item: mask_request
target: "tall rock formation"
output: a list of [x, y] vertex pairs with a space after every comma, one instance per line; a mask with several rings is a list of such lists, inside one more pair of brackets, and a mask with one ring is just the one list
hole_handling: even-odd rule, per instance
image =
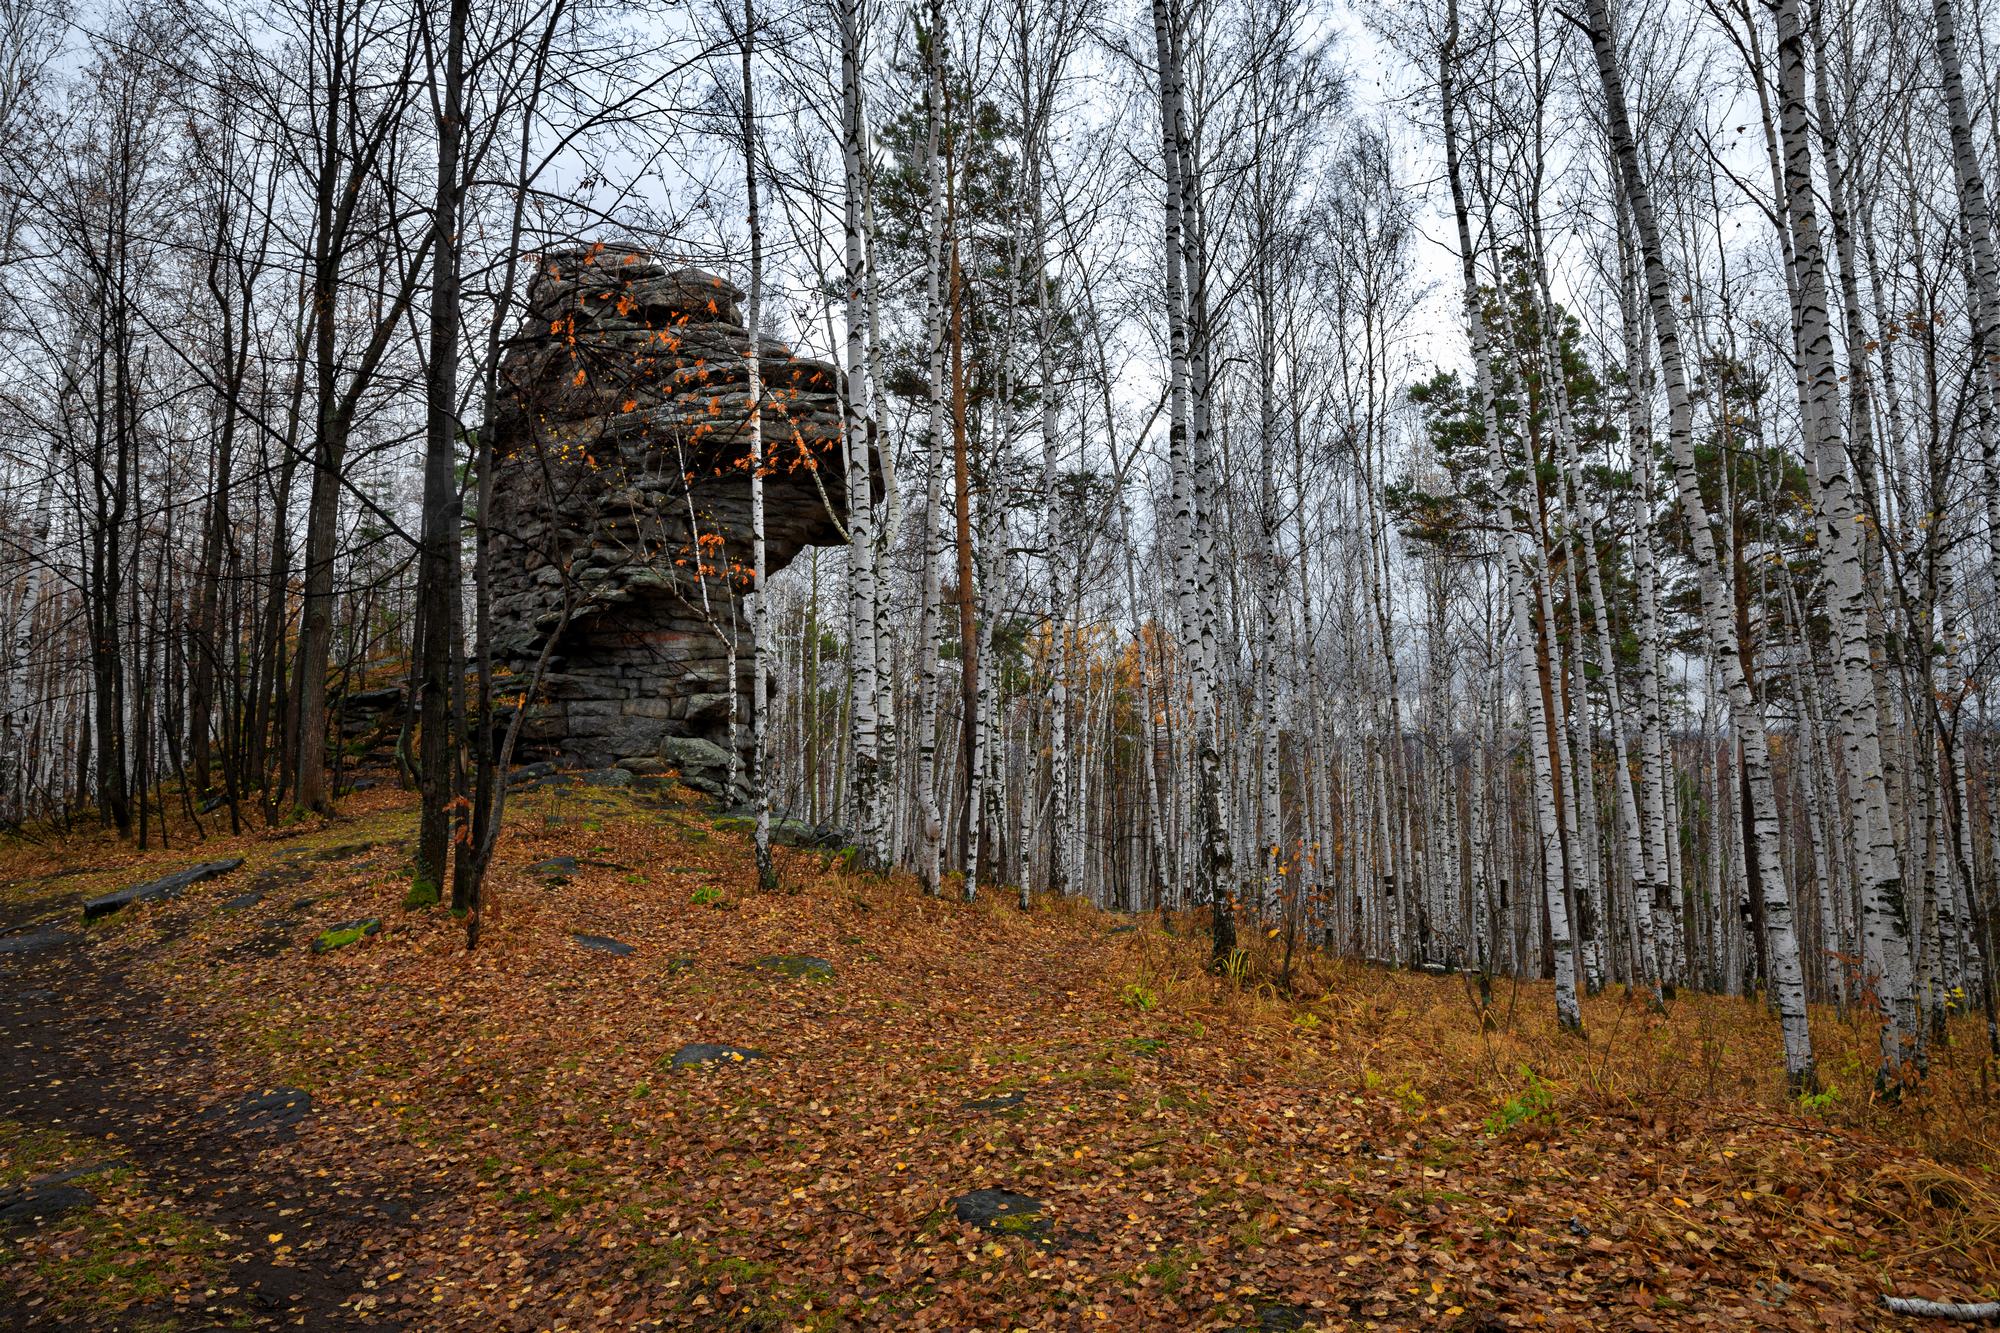
[[[740, 599], [750, 572], [747, 332], [737, 308], [741, 293], [713, 274], [668, 268], [637, 248], [607, 245], [545, 255], [529, 290], [525, 329], [502, 358], [502, 402], [494, 423], [492, 626], [496, 660], [513, 675], [503, 685], [524, 686], [549, 636], [556, 636], [548, 666], [523, 725], [523, 753], [586, 765], [677, 768], [698, 786], [720, 791], [732, 744], [747, 758], [753, 655]], [[775, 575], [806, 546], [840, 543], [845, 500], [838, 371], [761, 339], [767, 567]]]

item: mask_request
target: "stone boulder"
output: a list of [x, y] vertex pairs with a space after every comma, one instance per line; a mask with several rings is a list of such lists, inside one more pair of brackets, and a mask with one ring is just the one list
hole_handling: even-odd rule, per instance
[[[492, 632], [498, 657], [520, 682], [549, 647], [546, 675], [523, 723], [524, 751], [582, 768], [658, 759], [698, 787], [720, 793], [733, 745], [748, 754], [752, 664], [737, 608], [751, 568], [746, 333], [737, 290], [715, 275], [667, 266], [634, 245], [609, 244], [544, 254], [528, 290], [526, 323], [502, 357], [502, 403], [488, 428], [494, 447]], [[776, 574], [809, 545], [838, 544], [846, 505], [839, 371], [764, 337], [757, 349], [762, 378], [767, 569]], [[742, 644], [732, 671], [721, 630]]]
[[83, 906], [84, 921], [93, 921], [120, 911], [136, 903], [176, 899], [185, 889], [193, 884], [228, 874], [243, 864], [242, 858], [238, 857], [197, 864], [157, 879], [140, 883], [87, 900]]

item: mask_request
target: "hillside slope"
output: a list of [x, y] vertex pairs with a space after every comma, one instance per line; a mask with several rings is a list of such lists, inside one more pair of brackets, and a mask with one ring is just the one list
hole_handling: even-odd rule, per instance
[[[0, 1228], [0, 1308], [28, 1327], [706, 1328], [721, 1329], [1885, 1327], [1880, 1295], [2000, 1296], [2000, 1201], [1976, 1033], [1968, 1023], [1924, 1092], [1893, 1109], [1869, 1104], [1861, 1028], [1819, 1016], [1835, 1094], [1810, 1108], [1784, 1102], [1769, 1019], [1746, 1002], [1688, 996], [1661, 1019], [1610, 993], [1587, 1004], [1588, 1044], [1555, 1035], [1545, 988], [1501, 984], [1484, 1034], [1464, 981], [1297, 960], [1291, 988], [1207, 978], [1191, 923], [1113, 917], [1076, 905], [922, 900], [906, 881], [856, 880], [814, 852], [785, 854], [786, 893], [757, 896], [744, 840], [698, 806], [655, 793], [554, 786], [513, 802], [484, 943], [469, 957], [449, 912], [401, 909], [413, 812], [400, 792], [367, 792], [339, 822], [140, 856], [94, 841], [10, 853], [1, 1016], [10, 1065], [0, 1100], [0, 1187], [31, 1203], [66, 1187], [87, 1197]], [[75, 905], [88, 894], [221, 854], [246, 858], [234, 872], [84, 928]]]

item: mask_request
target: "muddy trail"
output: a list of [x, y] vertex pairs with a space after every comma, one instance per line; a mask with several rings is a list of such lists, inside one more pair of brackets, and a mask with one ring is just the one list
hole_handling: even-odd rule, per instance
[[[148, 942], [83, 926], [80, 891], [13, 904], [0, 927], [0, 1045], [7, 1074], [0, 1082], [0, 1256], [27, 1259], [47, 1280], [44, 1291], [0, 1290], [0, 1326], [28, 1330], [106, 1326], [155, 1328], [396, 1327], [355, 1307], [369, 1253], [393, 1248], [414, 1219], [412, 1203], [378, 1182], [333, 1178], [304, 1152], [316, 1130], [311, 1096], [297, 1089], [232, 1086], [210, 1049], [159, 1016], [161, 995], [138, 976], [138, 950], [176, 939], [196, 917], [217, 910], [213, 899], [148, 906]], [[283, 920], [235, 947], [256, 951], [282, 945]], [[286, 889], [267, 879], [260, 893]]]

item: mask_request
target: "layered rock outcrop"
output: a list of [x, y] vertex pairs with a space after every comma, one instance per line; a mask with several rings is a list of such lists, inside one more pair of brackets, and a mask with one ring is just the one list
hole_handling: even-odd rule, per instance
[[[746, 333], [738, 291], [713, 274], [667, 267], [635, 247], [603, 246], [545, 256], [529, 290], [525, 328], [502, 357], [502, 402], [492, 425], [494, 451], [492, 619], [495, 655], [523, 686], [551, 635], [556, 640], [521, 734], [526, 755], [594, 766], [678, 769], [711, 789], [719, 788], [732, 744], [747, 754], [753, 654], [740, 606], [751, 566]], [[767, 569], [776, 574], [806, 546], [839, 543], [845, 502], [839, 375], [834, 367], [761, 339]], [[734, 680], [725, 635], [737, 644]], [[731, 695], [741, 726], [731, 731]]]

